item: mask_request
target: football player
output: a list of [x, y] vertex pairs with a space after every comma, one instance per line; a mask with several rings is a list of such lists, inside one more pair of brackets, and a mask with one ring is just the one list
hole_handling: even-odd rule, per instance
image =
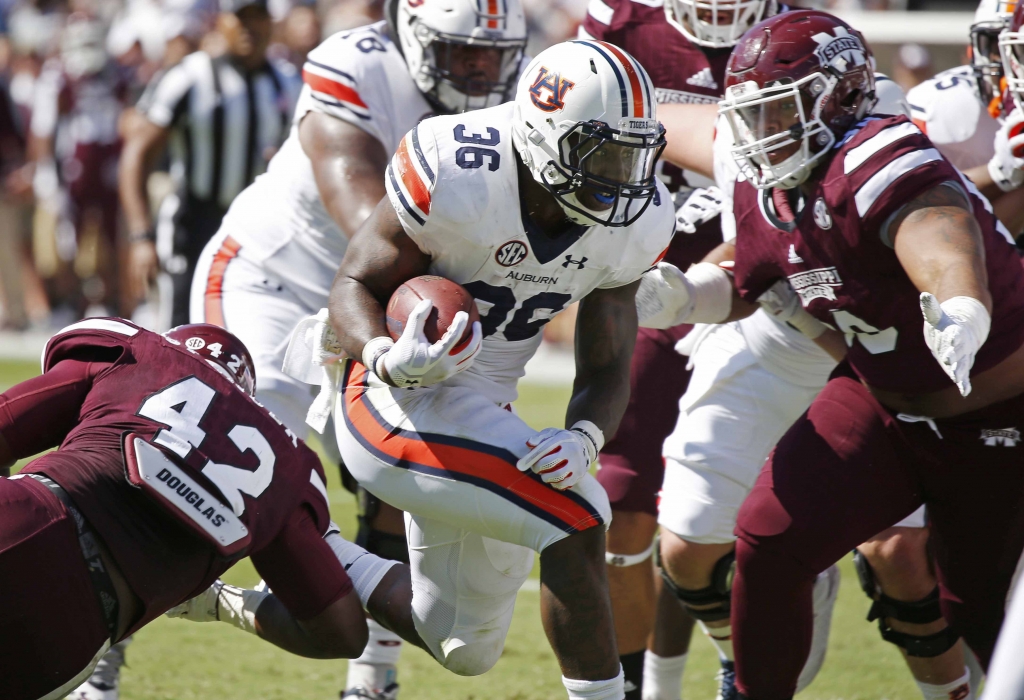
[[317, 455], [251, 398], [255, 384], [252, 362], [242, 342], [221, 328], [205, 325], [181, 326], [161, 336], [116, 319], [90, 319], [65, 328], [48, 342], [43, 355], [43, 374], [0, 394], [0, 468], [53, 447], [57, 449], [31, 462], [18, 476], [0, 479], [0, 685], [10, 700], [60, 699], [81, 683], [109, 647], [204, 588], [237, 561], [247, 555], [276, 592], [274, 598], [227, 588], [221, 597], [221, 613], [292, 653], [321, 658], [355, 657], [368, 640], [365, 619], [349, 578], [323, 537], [330, 525], [324, 477]]
[[[387, 173], [388, 194], [350, 244], [331, 293], [330, 321], [351, 361], [346, 366], [334, 417], [341, 453], [354, 476], [382, 498], [407, 511], [416, 628], [439, 662], [457, 673], [474, 674], [489, 670], [501, 653], [515, 595], [530, 570], [534, 552], [541, 552], [542, 614], [570, 698], [624, 698], [605, 575], [604, 530], [610, 515], [606, 492], [587, 471], [609, 435], [614, 434], [628, 399], [630, 358], [637, 330], [634, 296], [641, 274], [662, 256], [676, 228], [671, 197], [653, 173], [663, 142], [651, 80], [635, 58], [607, 43], [585, 40], [555, 45], [529, 63], [512, 103], [467, 114], [426, 119], [401, 141]], [[553, 315], [580, 300], [576, 339], [577, 374], [565, 426], [536, 432], [508, 409], [524, 366], [541, 342], [541, 329]], [[386, 335], [383, 306], [402, 281], [429, 271], [460, 283], [475, 297], [483, 318], [461, 342], [468, 321], [462, 312], [442, 341], [430, 346], [420, 329], [431, 305], [427, 299], [416, 308], [399, 341]]]
[[1021, 548], [1014, 512], [1021, 474], [1017, 430], [990, 427], [1020, 413], [1024, 383], [1024, 276], [1010, 236], [971, 182], [950, 165], [915, 126], [905, 119], [869, 117], [874, 88], [869, 51], [855, 31], [827, 13], [803, 11], [762, 23], [741, 41], [730, 60], [723, 110], [736, 143], [731, 152], [744, 166], [733, 195], [738, 238], [719, 254], [732, 263], [735, 281], [706, 267], [707, 280], [686, 286], [697, 309], [729, 307], [735, 316], [781, 279], [789, 279], [807, 312], [843, 330], [850, 345], [846, 362], [779, 444], [739, 513], [733, 627], [739, 691], [750, 699], [791, 697], [810, 644], [810, 593], [815, 574], [853, 546], [928, 502], [943, 612], [950, 625], [930, 617], [886, 617], [887, 631], [911, 654], [951, 648], [960, 632], [985, 664], [991, 653], [1005, 595]]
[[[261, 382], [258, 398], [301, 438], [308, 430], [305, 420], [313, 398], [308, 387], [281, 372], [289, 334], [299, 320], [326, 306], [330, 285], [351, 236], [385, 195], [384, 170], [403, 136], [424, 117], [434, 113], [457, 113], [507, 102], [515, 87], [526, 41], [526, 24], [520, 0], [395, 0], [387, 4], [387, 20], [331, 36], [309, 54], [303, 69], [304, 85], [290, 135], [262, 177], [238, 196], [217, 234], [202, 254], [192, 286], [191, 320], [222, 325], [240, 337], [252, 351]], [[350, 664], [346, 690], [353, 697], [378, 693], [396, 694], [396, 665], [402, 641], [371, 621], [371, 641], [364, 656]], [[360, 488], [359, 543], [377, 554], [408, 561], [402, 514]]]
[[[673, 593], [656, 584], [651, 559], [657, 527], [657, 495], [665, 472], [660, 446], [676, 422], [679, 401], [690, 380], [687, 357], [676, 352], [675, 345], [691, 331], [690, 324], [668, 329], [642, 328], [638, 334], [632, 362], [630, 399], [619, 432], [601, 451], [597, 479], [609, 493], [613, 515], [607, 538], [607, 564], [617, 638], [629, 700], [679, 696], [693, 622]], [[591, 1], [579, 37], [607, 41], [633, 54], [650, 73], [658, 103], [715, 104], [722, 97], [725, 67], [732, 46], [749, 27], [779, 10], [775, 0], [746, 0], [712, 3], [695, 0], [670, 0], [663, 4], [623, 0]], [[722, 241], [716, 192], [690, 187], [708, 181], [663, 162], [659, 174], [680, 205], [680, 226], [665, 259], [683, 269], [700, 260]], [[689, 213], [695, 225], [686, 226]], [[650, 635], [657, 619], [657, 635]]]
[[[1024, 226], [1024, 204], [1016, 205], [1019, 201], [1024, 200], [1024, 164], [1020, 148], [1024, 140], [1021, 134], [1024, 123], [1024, 65], [1024, 13], [1018, 3], [1007, 26], [999, 35], [999, 49], [1001, 54], [1003, 75], [1006, 87], [1003, 102], [1004, 112], [1009, 112], [996, 133], [993, 148], [994, 152], [988, 164], [988, 180], [978, 177], [979, 186], [983, 187], [990, 181], [989, 189], [994, 191], [996, 212], [1012, 232], [1019, 233]], [[1006, 100], [1006, 93], [1010, 96], [1011, 100]], [[1000, 190], [1008, 193], [1002, 196]], [[1017, 206], [1008, 206], [1009, 202]]]

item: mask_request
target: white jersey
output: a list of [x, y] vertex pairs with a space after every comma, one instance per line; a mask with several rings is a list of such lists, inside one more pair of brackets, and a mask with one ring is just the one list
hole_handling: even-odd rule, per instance
[[385, 175], [389, 197], [410, 238], [431, 258], [430, 271], [462, 284], [477, 300], [484, 332], [483, 348], [470, 369], [447, 380], [446, 384], [470, 387], [498, 403], [516, 399], [516, 384], [541, 341], [543, 326], [556, 314], [596, 289], [619, 287], [635, 281], [665, 253], [675, 229], [672, 199], [659, 181], [656, 196], [638, 221], [629, 227], [582, 226], [551, 240], [523, 215], [511, 128], [514, 103], [507, 104], [462, 115], [441, 116], [423, 121], [403, 139]]
[[971, 66], [965, 65], [944, 71], [911, 89], [907, 94], [913, 122], [926, 134], [942, 155], [961, 171], [986, 164], [994, 153], [994, 138], [1000, 123], [990, 115], [986, 107], [980, 101], [976, 77]]
[[354, 30], [334, 34], [310, 53], [303, 68], [303, 86], [288, 139], [270, 163], [266, 172], [236, 198], [222, 224], [241, 247], [239, 255], [263, 266], [313, 309], [324, 306], [336, 271], [347, 247], [347, 236], [329, 215], [320, 197], [310, 160], [303, 150], [298, 137], [298, 124], [309, 111], [321, 112], [358, 126], [379, 141], [387, 153], [393, 153], [403, 135], [432, 110], [412, 79], [402, 55], [384, 31], [384, 21]]

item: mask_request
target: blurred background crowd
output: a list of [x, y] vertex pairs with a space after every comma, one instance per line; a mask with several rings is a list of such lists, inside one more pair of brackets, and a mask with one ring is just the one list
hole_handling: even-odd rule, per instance
[[[115, 315], [134, 318], [145, 325], [159, 325], [130, 280], [130, 244], [118, 191], [118, 166], [123, 144], [145, 118], [136, 106], [154, 80], [193, 51], [204, 51], [216, 56], [230, 51], [238, 19], [229, 0], [0, 0], [0, 330], [54, 330], [86, 316]], [[906, 89], [963, 59], [974, 0], [800, 0], [796, 3], [867, 17], [891, 12], [956, 13], [956, 26], [962, 25], [962, 40], [929, 42], [929, 33], [903, 13], [899, 22], [916, 27], [904, 35], [921, 43], [892, 42], [876, 49], [881, 65]], [[300, 69], [306, 54], [329, 34], [381, 19], [383, 0], [268, 0], [266, 6], [273, 29], [266, 60]], [[526, 0], [533, 52], [574, 35], [587, 9], [587, 0]], [[158, 158], [146, 188], [153, 211], [174, 186], [167, 155]], [[551, 323], [549, 333], [556, 337], [562, 331]]]

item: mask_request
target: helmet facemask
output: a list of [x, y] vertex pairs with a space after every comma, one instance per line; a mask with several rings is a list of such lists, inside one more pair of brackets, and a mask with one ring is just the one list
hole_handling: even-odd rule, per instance
[[694, 43], [702, 46], [714, 48], [724, 48], [734, 46], [744, 33], [760, 21], [765, 15], [767, 0], [665, 0], [665, 10], [668, 21]]
[[1006, 86], [1016, 106], [1024, 110], [1024, 31], [1006, 31], [999, 36], [999, 45]]
[[459, 113], [498, 105], [511, 99], [518, 79], [519, 69], [526, 43], [525, 39], [491, 39], [484, 36], [470, 38], [435, 32], [422, 23], [415, 23], [414, 35], [422, 47], [422, 61], [416, 76], [417, 86], [439, 110], [450, 113]]
[[980, 101], [991, 111], [995, 109], [998, 115], [1002, 96], [1004, 72], [1000, 34], [1008, 25], [1008, 20], [994, 20], [974, 24], [971, 28], [971, 63], [976, 79]]
[[[831, 70], [812, 73], [796, 81], [781, 81], [761, 89], [756, 82], [749, 81], [728, 87], [719, 112], [726, 116], [733, 132], [735, 145], [730, 151], [746, 177], [759, 189], [771, 188], [790, 189], [806, 181], [817, 164], [830, 150], [837, 138], [867, 113], [874, 102], [874, 80], [869, 66], [864, 64], [840, 76]], [[830, 102], [839, 104], [839, 116], [826, 121], [822, 115]]]
[[553, 158], [540, 172], [542, 183], [556, 198], [571, 220], [584, 225], [599, 224], [612, 227], [632, 225], [643, 213], [655, 195], [657, 186], [654, 171], [659, 157], [665, 146], [664, 128], [657, 120], [625, 118], [615, 129], [600, 121], [579, 122], [568, 127], [558, 140], [557, 162]]

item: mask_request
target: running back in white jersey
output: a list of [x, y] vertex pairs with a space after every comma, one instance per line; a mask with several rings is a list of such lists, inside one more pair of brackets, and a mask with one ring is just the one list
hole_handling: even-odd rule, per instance
[[553, 240], [524, 220], [511, 129], [513, 102], [495, 107], [466, 114], [436, 117], [423, 121], [403, 139], [387, 171], [386, 184], [391, 201], [409, 236], [431, 259], [430, 272], [460, 283], [476, 298], [484, 332], [483, 348], [470, 369], [448, 380], [447, 384], [472, 387], [498, 403], [516, 399], [516, 383], [541, 340], [541, 329], [554, 315], [598, 288], [612, 288], [632, 283], [660, 259], [674, 234], [675, 224], [671, 198], [661, 182], [653, 200], [639, 220], [629, 227], [582, 226]]
[[321, 112], [355, 125], [378, 140], [387, 153], [393, 153], [403, 135], [432, 110], [411, 78], [404, 59], [385, 31], [385, 21], [333, 35], [311, 52], [303, 68], [303, 86], [288, 139], [269, 164], [268, 171], [236, 198], [222, 225], [241, 246], [240, 255], [262, 265], [314, 309], [324, 306], [332, 280], [347, 246], [347, 238], [328, 213], [321, 200], [310, 161], [299, 142], [298, 125], [309, 111]]
[[961, 171], [986, 164], [994, 153], [994, 137], [999, 128], [999, 122], [989, 114], [988, 109], [980, 101], [976, 78], [970, 64], [944, 71], [911, 89], [907, 94], [911, 109], [913, 122], [926, 134], [942, 155]]

